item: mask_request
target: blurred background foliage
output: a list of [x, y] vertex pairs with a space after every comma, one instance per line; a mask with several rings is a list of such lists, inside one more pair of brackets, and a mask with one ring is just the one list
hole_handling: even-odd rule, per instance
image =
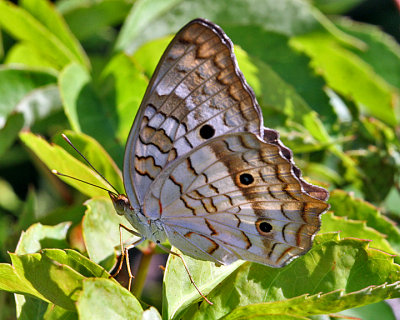
[[[123, 190], [120, 175], [126, 138], [150, 77], [163, 51], [174, 33], [193, 18], [204, 17], [221, 26], [234, 43], [240, 67], [256, 94], [263, 111], [265, 126], [278, 130], [284, 143], [293, 150], [296, 163], [302, 170], [305, 177], [332, 190], [338, 189], [330, 204], [337, 217], [326, 216], [322, 231], [338, 231], [337, 216], [347, 216], [350, 211], [366, 214], [353, 219], [361, 223], [367, 220], [369, 210], [379, 211], [395, 222], [400, 221], [400, 155], [399, 150], [400, 28], [399, 3], [394, 0], [223, 1], [69, 0], [50, 2], [40, 0], [23, 0], [13, 3], [0, 0], [0, 175], [0, 262], [10, 262], [7, 251], [14, 252], [22, 231], [35, 223], [54, 225], [67, 221], [72, 221], [67, 242], [56, 247], [74, 247], [84, 252], [86, 243], [82, 242], [81, 221], [86, 208], [82, 204], [88, 197], [105, 196], [103, 192], [71, 182], [79, 191], [68, 187], [50, 173], [46, 165], [88, 181], [104, 184], [84, 169], [63, 165], [66, 155], [61, 153], [57, 155], [42, 141], [26, 133], [30, 131], [65, 147], [59, 133], [69, 130], [75, 144], [119, 190]], [[367, 225], [385, 235], [384, 251], [397, 255], [400, 251], [399, 230], [393, 223], [375, 224], [368, 220]], [[15, 313], [11, 295], [0, 292], [0, 319], [12, 319]], [[350, 196], [368, 201], [355, 208], [347, 201]], [[351, 229], [347, 235], [345, 225], [342, 229], [344, 236], [352, 236]], [[115, 162], [110, 164], [106, 151]]]

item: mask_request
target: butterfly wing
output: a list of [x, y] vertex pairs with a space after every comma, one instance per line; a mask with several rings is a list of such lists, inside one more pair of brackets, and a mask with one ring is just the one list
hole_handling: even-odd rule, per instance
[[211, 138], [231, 132], [246, 131], [253, 132], [262, 136], [262, 115], [252, 90], [247, 84], [237, 65], [231, 41], [219, 27], [212, 23], [201, 19], [196, 19], [187, 24], [174, 38], [164, 53], [152, 78], [131, 130], [126, 147], [124, 162], [124, 180], [126, 192], [131, 202], [142, 204], [150, 185], [165, 165]]
[[294, 258], [305, 253], [311, 248], [312, 238], [320, 227], [320, 214], [327, 210], [328, 204], [317, 197], [312, 196], [304, 190], [302, 182], [293, 170], [293, 164], [278, 145], [263, 141], [253, 133], [244, 132], [229, 134], [211, 139], [168, 165], [154, 181], [144, 203], [145, 215], [158, 215], [171, 244], [186, 254], [198, 259], [213, 261], [222, 264], [228, 264], [238, 259], [252, 261], [280, 268]]
[[279, 133], [275, 130], [267, 128], [263, 128], [264, 133], [263, 138], [266, 142], [276, 145], [279, 148], [282, 155], [285, 158], [292, 164], [292, 168], [295, 175], [298, 179], [300, 183], [303, 190], [313, 197], [323, 201], [327, 200], [329, 197], [328, 191], [323, 188], [309, 183], [302, 178], [301, 170], [296, 166], [293, 160], [293, 156], [292, 151], [288, 148], [280, 141], [279, 137]]

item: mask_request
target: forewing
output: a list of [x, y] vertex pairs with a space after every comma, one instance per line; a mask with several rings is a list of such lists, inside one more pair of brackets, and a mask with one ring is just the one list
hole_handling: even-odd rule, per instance
[[166, 50], [152, 78], [127, 141], [124, 163], [124, 178], [125, 188], [129, 199], [137, 199], [142, 204], [151, 183], [168, 163], [189, 152], [209, 139], [231, 132], [248, 131], [262, 136], [262, 116], [253, 92], [246, 82], [237, 65], [231, 41], [219, 27], [212, 23], [200, 18], [192, 21], [179, 31]]
[[237, 259], [248, 260], [280, 268], [294, 258], [307, 252], [311, 247], [313, 237], [320, 227], [320, 214], [327, 210], [328, 204], [317, 197], [311, 195], [303, 188], [304, 184], [293, 170], [292, 162], [278, 145], [263, 141], [257, 136], [251, 133], [234, 133], [213, 139], [171, 164], [158, 176], [152, 185], [150, 193], [146, 197], [144, 205], [145, 213], [161, 220], [171, 244], [190, 256], [200, 259], [213, 261], [223, 264], [232, 262]]

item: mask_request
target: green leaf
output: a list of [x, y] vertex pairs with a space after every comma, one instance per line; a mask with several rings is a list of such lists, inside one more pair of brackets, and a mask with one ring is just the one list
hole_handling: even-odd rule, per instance
[[[259, 97], [262, 108], [266, 115], [264, 119], [267, 127], [271, 121], [268, 116], [269, 108], [278, 110], [286, 115], [288, 119], [304, 126], [304, 131], [308, 132], [308, 137], [314, 139], [314, 146], [320, 142], [324, 147], [330, 143], [330, 138], [317, 115], [307, 103], [303, 99], [290, 84], [286, 83], [269, 65], [255, 58], [251, 58], [242, 50], [236, 48], [235, 52], [237, 56], [238, 62], [246, 78]], [[295, 152], [298, 150], [292, 150]]]
[[[108, 270], [112, 268], [116, 261], [115, 254], [115, 247], [120, 245], [119, 223], [130, 227], [130, 225], [124, 217], [117, 214], [110, 200], [100, 199], [93, 199], [86, 202], [87, 210], [83, 222], [83, 235], [89, 257], [94, 261], [102, 265]], [[122, 234], [124, 240], [132, 238], [132, 234], [123, 229]]]
[[[70, 1], [58, 2], [57, 7], [62, 13], [70, 29], [79, 40], [85, 40], [96, 35], [100, 32], [102, 32], [110, 26], [117, 25], [123, 22], [132, 5], [130, 1], [122, 0], [109, 0], [97, 1], [83, 0], [74, 2]], [[82, 26], [86, 26], [83, 29]]]
[[40, 49], [33, 44], [25, 42], [18, 42], [9, 50], [5, 59], [4, 64], [11, 65], [16, 64], [23, 65], [27, 67], [45, 69], [49, 69], [58, 70], [59, 67], [56, 61], [49, 60], [46, 56], [44, 56]]
[[202, 319], [219, 318], [231, 312], [240, 312], [233, 309], [254, 304], [269, 302], [268, 306], [259, 310], [271, 314], [286, 314], [302, 316], [330, 313], [379, 301], [400, 296], [400, 266], [394, 263], [392, 256], [368, 247], [368, 241], [353, 239], [339, 239], [337, 234], [324, 234], [316, 237], [312, 248], [306, 255], [295, 260], [285, 267], [276, 269], [253, 263], [245, 263], [207, 296], [215, 305], [210, 306], [203, 302], [198, 306], [194, 306], [184, 315], [189, 319]]
[[19, 112], [23, 113], [25, 122], [25, 127], [30, 127], [40, 120], [45, 118], [63, 108], [62, 107], [58, 86], [54, 84], [49, 85], [34, 89], [27, 95], [16, 105], [15, 110]]
[[42, 56], [54, 63], [60, 69], [72, 61], [75, 61], [88, 67], [88, 61], [86, 57], [76, 41], [72, 36], [57, 13], [53, 10], [45, 0], [28, 0], [24, 2], [28, 10], [16, 6], [9, 2], [4, 1], [0, 1], [0, 23], [4, 29], [18, 40], [27, 42], [34, 46], [40, 51]]
[[[73, 144], [89, 161], [93, 166], [98, 171], [121, 193], [124, 189], [121, 172], [113, 160], [100, 144], [96, 140], [91, 137], [81, 133], [77, 133], [69, 130], [63, 132]], [[61, 134], [55, 136], [53, 141], [65, 149], [71, 155], [79, 161], [82, 162], [84, 161], [80, 155], [63, 139]], [[108, 190], [112, 187], [108, 185]], [[104, 191], [101, 195], [105, 195]]]
[[89, 65], [89, 61], [77, 40], [70, 31], [68, 26], [62, 17], [57, 11], [50, 1], [44, 0], [20, 0], [20, 6], [26, 10], [38, 21], [48, 30], [60, 40], [65, 46], [69, 51], [71, 51], [75, 59], [74, 60], [79, 62], [83, 65], [87, 66]]
[[349, 237], [357, 238], [362, 239], [367, 239], [372, 241], [369, 245], [369, 247], [378, 249], [391, 254], [396, 254], [395, 250], [392, 248], [387, 240], [385, 235], [380, 233], [374, 229], [367, 226], [365, 221], [352, 220], [348, 219], [348, 216], [340, 217], [334, 216], [332, 212], [329, 212], [324, 214], [321, 218], [321, 232], [335, 232], [339, 231], [342, 238]]
[[140, 63], [136, 63], [134, 58], [131, 58], [122, 53], [114, 56], [104, 69], [101, 75], [101, 82], [100, 86], [103, 92], [103, 98], [108, 101], [108, 105], [114, 105], [117, 111], [117, 121], [118, 125], [116, 135], [121, 143], [125, 142], [129, 133], [134, 119], [148, 84], [148, 80], [138, 68], [137, 65], [142, 65], [142, 60]]
[[15, 212], [22, 204], [22, 202], [18, 197], [10, 183], [3, 179], [0, 179], [0, 207], [1, 207], [12, 212]]
[[273, 0], [254, 2], [250, 0], [216, 1], [208, 0], [157, 0], [136, 2], [127, 18], [116, 43], [116, 49], [128, 52], [133, 52], [144, 43], [150, 40], [175, 32], [191, 20], [198, 17], [206, 18], [224, 27], [235, 25], [257, 25], [264, 29], [291, 36], [308, 32], [314, 29], [322, 28], [319, 18], [315, 16], [315, 12], [306, 2], [298, 1], [284, 0], [277, 2]]
[[[190, 281], [181, 259], [179, 257], [170, 254], [167, 262], [164, 276], [163, 305], [163, 314], [168, 319], [179, 318], [186, 308], [192, 304], [203, 299], [199, 294]], [[214, 263], [206, 261], [200, 261], [184, 255], [185, 261], [192, 276], [197, 286], [204, 295], [208, 295], [209, 292], [219, 285], [232, 273], [243, 264], [243, 261], [239, 261], [227, 266], [216, 267]]]
[[[109, 187], [102, 178], [97, 175], [94, 171], [80, 161], [79, 161], [58, 145], [51, 145], [42, 138], [29, 133], [21, 133], [20, 138], [27, 147], [34, 152], [37, 157], [51, 170], [56, 170], [61, 173], [75, 177], [77, 177], [82, 180], [108, 189]], [[104, 196], [105, 192], [97, 188], [89, 188], [81, 182], [68, 178], [61, 177], [61, 179], [75, 188], [84, 194], [92, 197], [95, 196]]]
[[17, 316], [18, 320], [44, 319], [49, 320], [78, 320], [78, 316], [76, 312], [70, 311], [60, 307], [51, 303], [48, 303], [42, 300], [28, 296], [18, 294], [14, 294], [16, 302]]
[[74, 250], [69, 249], [63, 250], [51, 249], [47, 249], [42, 251], [46, 256], [60, 264], [68, 266], [80, 274], [86, 277], [95, 277], [108, 279], [110, 277], [109, 273], [100, 266], [78, 252]]
[[364, 50], [359, 50], [351, 49], [354, 54], [355, 54], [371, 66], [378, 75], [394, 86], [400, 89], [400, 47], [397, 41], [390, 36], [382, 31], [379, 27], [373, 25], [365, 24], [344, 18], [334, 20], [337, 26], [343, 31], [364, 41], [369, 46]]
[[[16, 231], [38, 221], [53, 224], [69, 220], [80, 222], [86, 210], [83, 220], [68, 236], [70, 246], [75, 235], [83, 236], [82, 247], [94, 262], [71, 250], [42, 250], [48, 246], [65, 248], [67, 223], [52, 227], [36, 224], [23, 233], [16, 252], [28, 255], [12, 257], [14, 265], [0, 264], [0, 289], [15, 293], [19, 319], [127, 318], [161, 319], [159, 312], [153, 306], [143, 312], [136, 299], [113, 280], [107, 271], [114, 263], [119, 244], [118, 223], [127, 224], [124, 218], [117, 215], [105, 192], [69, 179], [64, 180], [90, 196], [102, 196], [81, 205], [81, 198], [62, 208], [50, 187], [61, 183], [45, 169], [35, 184], [36, 191], [29, 191], [23, 205], [14, 192], [24, 192], [32, 171], [26, 174], [27, 156], [20, 143], [13, 142], [24, 121], [17, 111], [24, 110], [25, 125], [47, 137], [66, 128], [68, 124], [63, 113], [40, 112], [59, 108], [62, 102], [73, 132], [67, 133], [71, 140], [93, 164], [118, 190], [123, 191], [121, 174], [112, 157], [121, 168], [124, 143], [150, 77], [171, 36], [151, 42], [147, 40], [175, 32], [195, 16], [203, 16], [221, 25], [233, 41], [241, 70], [257, 95], [266, 125], [279, 130], [283, 142], [295, 151], [296, 162], [306, 176], [325, 180], [330, 189], [340, 186], [379, 204], [383, 212], [397, 209], [400, 198], [396, 189], [400, 146], [395, 128], [400, 114], [397, 102], [400, 83], [400, 46], [375, 28], [336, 20], [334, 25], [311, 4], [345, 6], [360, 0], [273, 1], [247, 0], [220, 1], [202, 0], [61, 0], [53, 3], [46, 0], [21, 0], [19, 6], [0, 0], [0, 22], [2, 30], [9, 33], [4, 38], [5, 56], [0, 53], [6, 63], [20, 63], [19, 67], [0, 69], [0, 128], [0, 140], [1, 170], [13, 186], [6, 185], [0, 193], [0, 246], [8, 248]], [[321, 234], [315, 238], [311, 252], [280, 269], [240, 261], [235, 265], [219, 268], [210, 263], [187, 258], [189, 269], [199, 287], [215, 305], [208, 306], [192, 285], [180, 259], [170, 257], [165, 274], [163, 318], [196, 319], [248, 319], [302, 319], [336, 317], [333, 313], [371, 303], [399, 296], [400, 280], [399, 257], [387, 255], [400, 253], [400, 230], [374, 206], [335, 190], [330, 199], [334, 213], [322, 215], [322, 232], [340, 230], [341, 239], [335, 234]], [[109, 188], [57, 134], [55, 140], [63, 149], [31, 134], [22, 133], [21, 139], [34, 154], [32, 160], [42, 168], [35, 155], [44, 161], [49, 168]], [[89, 63], [73, 33], [83, 40], [90, 53], [94, 71], [88, 71]], [[132, 9], [118, 37], [115, 53], [109, 52], [119, 32], [119, 25], [133, 3]], [[354, 316], [376, 318], [374, 304], [365, 316], [355, 312]], [[60, 8], [71, 25], [72, 34], [60, 14], [53, 8]], [[124, 232], [122, 241], [127, 242], [130, 234]], [[131, 58], [122, 52], [136, 52]], [[384, 311], [379, 311], [379, 317], [388, 317]], [[386, 124], [373, 118], [379, 116]], [[2, 260], [9, 258], [1, 252]], [[384, 199], [391, 189], [390, 198]], [[48, 177], [53, 183], [49, 188]]]
[[[139, 44], [135, 45], [134, 49], [128, 50], [125, 49], [137, 41], [136, 38], [140, 38], [152, 19], [154, 21], [183, 0], [154, 0], [152, 1], [142, 1], [134, 5], [129, 13], [128, 17], [126, 19], [122, 29], [119, 35], [115, 46], [117, 51], [123, 50], [132, 52], [140, 46], [148, 41], [148, 40], [158, 38], [166, 34], [166, 33], [153, 36], [153, 37], [142, 40]], [[168, 30], [164, 31], [168, 33]]]
[[0, 289], [16, 293], [28, 295], [36, 297], [50, 303], [53, 303], [67, 310], [75, 311], [75, 302], [79, 297], [82, 286], [82, 280], [86, 277], [99, 277], [108, 278], [109, 274], [105, 270], [74, 250], [44, 249], [41, 253], [29, 254], [19, 256], [15, 254], [10, 253], [12, 265], [6, 264], [0, 264]]
[[[22, 68], [10, 68], [4, 67], [0, 69], [0, 95], [2, 98], [0, 102], [0, 124], [4, 124], [6, 119], [17, 107], [33, 90], [48, 85], [56, 83], [56, 76], [47, 72]], [[0, 9], [2, 4], [0, 0]]]
[[[25, 200], [22, 207], [19, 211], [19, 219], [17, 227], [18, 230], [24, 230], [30, 227], [33, 223], [38, 222], [38, 216], [37, 218], [38, 210], [38, 202], [37, 195], [34, 190], [29, 190]], [[65, 220], [61, 221], [64, 222]], [[32, 253], [36, 251], [31, 252]]]
[[362, 307], [350, 309], [340, 312], [339, 315], [367, 320], [374, 320], [379, 318], [387, 320], [397, 320], [390, 305], [384, 301], [376, 303], [367, 305]]
[[48, 303], [42, 300], [28, 296], [21, 295], [17, 294], [14, 294], [15, 299], [16, 303], [17, 318], [23, 320], [38, 319], [42, 319], [49, 305]]
[[[78, 64], [71, 64], [66, 67], [60, 75], [59, 80], [59, 84], [61, 93], [65, 108], [65, 111], [71, 126], [76, 132], [82, 132], [83, 128], [81, 127], [90, 127], [89, 117], [94, 116], [94, 117], [99, 116], [93, 111], [99, 111], [94, 107], [101, 106], [101, 102], [90, 85], [91, 80], [90, 75], [87, 71]], [[86, 106], [86, 109], [80, 109]], [[99, 120], [95, 119], [97, 123]]]
[[345, 294], [343, 290], [338, 290], [325, 294], [316, 294], [311, 296], [305, 295], [295, 298], [276, 302], [250, 305], [236, 309], [222, 319], [226, 320], [243, 319], [243, 315], [250, 314], [256, 316], [266, 314], [281, 314], [287, 312], [292, 314], [309, 316], [314, 315], [332, 313], [354, 306], [358, 306], [363, 305], [377, 301], [393, 296], [398, 297], [400, 293], [400, 281], [389, 285], [385, 284], [377, 286], [371, 286], [353, 293]]
[[12, 219], [8, 216], [4, 214], [3, 213], [0, 217], [0, 248], [2, 248], [2, 250], [0, 253], [0, 257], [1, 261], [6, 261], [7, 257], [7, 255], [4, 249], [8, 247], [8, 242], [12, 235], [12, 230], [10, 230], [10, 226], [12, 223]]
[[42, 300], [18, 294], [14, 294], [16, 302], [17, 308], [17, 315], [18, 319], [23, 320], [39, 319], [52, 320], [78, 320], [78, 315], [76, 312], [67, 310], [51, 303], [48, 303]]
[[[16, 113], [8, 116], [6, 122], [2, 128], [0, 130], [0, 157], [7, 151], [14, 142], [18, 136], [19, 131], [22, 129], [24, 122], [24, 118], [22, 114], [20, 113]], [[2, 120], [0, 117], [0, 121]]]
[[50, 302], [36, 291], [24, 277], [20, 277], [17, 271], [12, 265], [4, 263], [0, 263], [0, 290], [6, 290], [4, 291], [14, 292], [36, 296], [48, 302]]
[[[368, 117], [370, 118], [360, 118], [360, 138], [364, 138], [359, 142], [359, 145], [362, 145], [366, 143], [372, 143], [376, 144], [376, 147], [384, 150], [380, 150], [382, 153], [387, 151], [387, 155], [394, 157], [390, 152], [395, 150], [388, 150], [386, 149], [397, 148], [398, 144], [398, 140], [395, 133], [393, 129], [377, 119]], [[368, 141], [366, 142], [362, 140]]]
[[84, 208], [81, 203], [71, 206], [59, 206], [53, 210], [47, 212], [45, 216], [39, 217], [38, 219], [42, 224], [53, 225], [66, 221], [73, 222], [71, 223], [75, 226], [80, 223], [84, 214]]
[[[240, 46], [245, 49], [257, 67], [257, 76], [264, 81], [264, 72], [268, 72], [267, 75], [271, 75], [271, 71], [276, 74], [275, 78], [280, 78], [277, 83], [272, 85], [279, 91], [271, 91], [267, 85], [261, 86], [263, 94], [260, 98], [260, 104], [274, 107], [288, 115], [290, 119], [302, 123], [303, 114], [308, 115], [312, 109], [319, 114], [319, 119], [329, 127], [336, 121], [336, 116], [324, 90], [325, 83], [323, 79], [314, 72], [310, 67], [310, 59], [290, 46], [290, 37], [271, 31], [266, 31], [262, 27], [249, 25], [251, 26], [238, 26], [236, 27], [228, 26], [225, 30], [235, 44]], [[268, 81], [271, 85], [273, 79]], [[276, 103], [272, 100], [277, 100]]]
[[400, 216], [400, 208], [398, 204], [400, 203], [400, 193], [398, 189], [396, 187], [396, 183], [395, 186], [392, 186], [391, 190], [388, 195], [386, 199], [385, 198], [384, 206], [389, 212], [397, 217]]
[[34, 253], [44, 248], [58, 248], [63, 249], [68, 247], [68, 244], [66, 240], [67, 233], [69, 228], [71, 224], [67, 222], [58, 224], [57, 226], [45, 226], [39, 223], [31, 226], [26, 232], [22, 232], [21, 236], [18, 243], [15, 253], [19, 255], [30, 253]]
[[161, 58], [163, 53], [168, 46], [172, 39], [172, 36], [166, 36], [158, 39], [149, 41], [144, 44], [135, 52], [131, 58], [134, 63], [142, 68], [145, 75], [150, 79], [155, 69]]
[[331, 210], [335, 213], [336, 216], [344, 216], [354, 220], [366, 221], [366, 225], [387, 236], [387, 241], [390, 243], [391, 247], [395, 249], [397, 253], [400, 253], [400, 231], [393, 221], [382, 215], [376, 207], [369, 203], [361, 199], [356, 199], [350, 194], [340, 190], [335, 190], [330, 195], [329, 202], [331, 206]]
[[15, 294], [15, 296], [17, 307], [17, 315], [18, 319], [25, 320], [37, 319], [54, 320], [78, 320], [78, 313], [73, 311], [67, 310], [63, 308], [53, 304], [45, 302], [45, 301], [27, 296]]
[[313, 0], [312, 2], [315, 7], [322, 11], [326, 14], [336, 14], [345, 13], [362, 2], [364, 1], [362, 0]]
[[39, 254], [32, 254], [21, 256], [10, 254], [12, 265], [4, 264], [0, 265], [0, 289], [23, 294], [30, 294], [48, 302], [53, 302], [68, 310], [75, 310], [74, 302], [77, 298], [78, 290], [83, 277], [67, 266], [62, 266], [49, 259], [45, 255]]
[[[375, 203], [379, 203], [385, 199], [390, 192], [390, 188], [394, 185], [395, 177], [399, 174], [399, 170], [398, 155], [395, 154], [393, 149], [388, 151], [372, 147], [365, 150], [361, 155], [355, 155], [354, 157], [364, 172], [364, 182], [361, 189], [368, 200]], [[380, 168], [380, 174], [377, 176], [371, 176], [367, 173], [372, 172], [377, 168]], [[379, 139], [376, 134], [374, 143], [378, 145]]]
[[49, 305], [45, 314], [44, 317], [45, 320], [58, 320], [62, 319], [63, 320], [79, 320], [77, 312], [70, 311], [60, 307], [56, 305]]
[[128, 291], [119, 285], [112, 281], [107, 279], [88, 279], [83, 282], [83, 288], [82, 293], [78, 301], [77, 306], [79, 317], [81, 319], [140, 319], [143, 312], [143, 310], [137, 299]]
[[3, 60], [4, 58], [5, 51], [4, 48], [3, 35], [1, 31], [1, 28], [0, 31], [0, 59]]
[[117, 121], [115, 111], [107, 102], [100, 99], [93, 86], [91, 77], [83, 67], [75, 63], [66, 67], [61, 74], [59, 78], [59, 82], [60, 90], [66, 114], [73, 130], [77, 132], [83, 132], [93, 137], [100, 142], [103, 146], [110, 154], [117, 164], [122, 164], [123, 150], [122, 144], [116, 143], [116, 123]]
[[293, 46], [309, 55], [312, 59], [312, 65], [319, 73], [323, 75], [330, 87], [341, 94], [352, 100], [365, 112], [381, 120], [390, 125], [394, 126], [398, 120], [394, 111], [397, 106], [396, 101], [397, 94], [390, 85], [375, 73], [371, 66], [366, 63], [350, 51], [342, 47], [331, 35], [322, 33], [312, 33], [303, 36], [299, 36], [291, 40]]
[[150, 307], [150, 308], [144, 311], [142, 315], [142, 320], [162, 320], [162, 318], [157, 309], [153, 307]]

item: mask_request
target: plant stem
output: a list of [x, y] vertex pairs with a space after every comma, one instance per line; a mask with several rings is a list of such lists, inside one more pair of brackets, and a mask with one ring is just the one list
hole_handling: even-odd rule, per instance
[[156, 247], [155, 243], [150, 242], [148, 246], [148, 247], [143, 250], [142, 251], [142, 255], [140, 260], [137, 274], [134, 280], [134, 281], [131, 292], [138, 298], [141, 296], [145, 283], [152, 258], [155, 252], [155, 247]]

